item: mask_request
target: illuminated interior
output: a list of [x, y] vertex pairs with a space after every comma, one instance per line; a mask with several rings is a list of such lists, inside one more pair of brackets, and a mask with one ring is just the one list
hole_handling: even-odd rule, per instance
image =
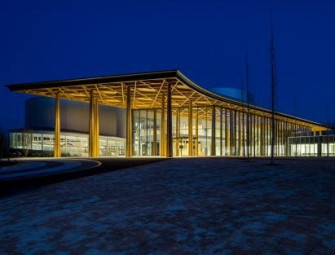
[[[33, 132], [23, 131], [10, 132], [10, 148], [16, 150], [20, 150], [22, 154], [29, 153], [34, 156], [44, 156], [53, 155], [54, 145], [54, 132], [38, 131], [34, 130]], [[88, 157], [88, 134], [61, 132], [61, 156], [82, 157]], [[112, 157], [123, 156], [125, 155], [125, 139], [117, 137], [105, 136], [100, 136], [99, 145], [100, 143], [99, 155], [102, 156]]]
[[[126, 128], [125, 155], [129, 157], [134, 156], [244, 156], [248, 154], [254, 156], [269, 156], [271, 145], [271, 112], [266, 109], [224, 97], [205, 90], [191, 81], [178, 71], [159, 72], [111, 76], [83, 79], [12, 85], [8, 87], [13, 91], [54, 98], [57, 102], [60, 98], [65, 99], [86, 102], [90, 105], [88, 142], [88, 155], [93, 157], [103, 155], [101, 148], [102, 141], [99, 137], [99, 115], [97, 105], [108, 105], [126, 109]], [[295, 137], [299, 135], [319, 133], [327, 128], [317, 123], [292, 116], [275, 112], [275, 156], [292, 156], [292, 150], [288, 137]], [[54, 153], [56, 157], [60, 156], [62, 139], [60, 135], [61, 124], [57, 121], [61, 113], [56, 103], [55, 112]]]

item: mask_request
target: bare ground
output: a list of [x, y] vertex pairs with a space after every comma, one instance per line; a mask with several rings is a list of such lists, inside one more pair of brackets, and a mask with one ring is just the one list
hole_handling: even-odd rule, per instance
[[268, 160], [254, 160], [250, 162], [236, 159], [203, 158], [168, 160], [49, 185], [33, 190], [0, 198], [0, 254], [244, 254], [334, 254], [335, 248], [335, 159], [278, 160], [278, 165], [272, 166], [267, 165]]

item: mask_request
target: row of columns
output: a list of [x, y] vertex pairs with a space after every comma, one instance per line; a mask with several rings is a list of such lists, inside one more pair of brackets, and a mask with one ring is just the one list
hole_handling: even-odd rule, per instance
[[[167, 96], [166, 111], [165, 108], [165, 95], [162, 94], [161, 127], [161, 156], [171, 157], [173, 156], [172, 139], [172, 107], [171, 84], [167, 84]], [[89, 110], [89, 136], [88, 153], [89, 157], [95, 157], [99, 156], [99, 107], [98, 100], [95, 96], [93, 89], [90, 93]], [[131, 98], [131, 89], [128, 85], [126, 93], [126, 157], [131, 157], [133, 153], [132, 152], [132, 121]], [[59, 93], [57, 93], [55, 99], [55, 127], [54, 134], [55, 138], [54, 145], [54, 157], [60, 157], [61, 153], [60, 132], [61, 134], [60, 111], [60, 100]], [[157, 142], [157, 137], [155, 133], [154, 140], [155, 145]], [[154, 146], [154, 153], [157, 154], [157, 148]], [[156, 120], [156, 112], [154, 117]], [[166, 133], [165, 130], [165, 125], [166, 127]]]
[[[255, 142], [256, 135], [260, 139], [259, 143], [260, 155], [265, 154], [264, 147], [266, 147], [265, 137], [268, 133], [267, 123], [266, 118], [254, 115], [254, 116], [240, 112], [238, 115], [238, 120], [236, 120], [236, 113], [228, 115], [226, 110], [224, 115], [221, 106], [220, 109], [220, 155], [223, 155], [222, 151], [223, 131], [223, 123], [225, 126], [225, 143], [226, 151], [233, 146], [239, 151], [229, 153], [242, 155], [242, 149], [244, 154], [255, 154], [256, 140]], [[162, 93], [161, 104], [161, 128], [160, 147], [160, 156], [173, 157], [172, 128], [172, 105], [171, 84], [167, 83], [167, 94]], [[99, 107], [98, 100], [95, 96], [93, 89], [90, 93], [89, 110], [89, 157], [95, 157], [99, 156]], [[128, 86], [126, 92], [126, 157], [130, 157], [133, 155], [132, 148], [133, 141], [132, 132], [131, 86]], [[188, 156], [197, 156], [198, 152], [198, 107], [197, 110], [195, 124], [196, 140], [194, 144], [193, 129], [193, 111], [192, 102], [189, 100], [188, 117], [188, 143], [189, 141], [188, 152]], [[54, 144], [54, 157], [61, 157], [61, 144], [60, 135], [61, 131], [60, 110], [60, 98], [58, 92], [55, 98], [55, 128], [54, 133], [55, 137]], [[216, 155], [216, 107], [212, 106], [211, 122], [212, 126], [210, 155]], [[286, 135], [288, 137], [287, 123], [283, 123], [277, 122], [276, 133], [276, 141], [280, 141], [287, 147]], [[180, 119], [180, 111], [177, 110], [176, 123], [179, 127]], [[250, 132], [247, 132], [246, 142], [244, 136], [246, 123], [246, 129], [250, 124]], [[154, 131], [153, 143], [157, 145], [157, 135]], [[156, 111], [154, 111], [154, 130], [156, 130]], [[157, 146], [153, 146], [153, 154], [157, 156]], [[176, 141], [176, 153], [178, 156], [178, 149], [179, 142]], [[238, 144], [236, 144], [236, 134], [238, 139]], [[179, 136], [177, 127], [177, 140]], [[226, 122], [222, 122], [224, 116]], [[278, 136], [279, 133], [285, 137]], [[245, 145], [246, 147], [247, 152], [245, 152]], [[249, 151], [251, 146], [252, 151]], [[245, 123], [245, 116], [247, 119]]]
[[[99, 107], [98, 100], [95, 96], [93, 89], [90, 93], [89, 110], [89, 134], [88, 153], [89, 157], [95, 157], [99, 156], [99, 152], [100, 148], [99, 143]], [[60, 100], [59, 93], [57, 93], [55, 99], [55, 112], [54, 117], [55, 121], [54, 138], [54, 157], [61, 157], [61, 140], [60, 136], [61, 132], [61, 119], [60, 104]]]
[[[162, 93], [161, 102], [162, 107], [161, 108], [161, 126], [160, 149], [160, 156], [173, 157], [172, 127], [172, 104], [171, 85], [169, 82], [167, 85], [167, 94]], [[131, 90], [129, 85], [126, 92], [126, 157], [130, 157], [133, 155], [132, 146], [133, 142], [132, 141], [132, 121], [131, 96]], [[157, 135], [154, 131], [153, 140], [153, 154], [157, 156]], [[154, 130], [156, 130], [156, 121], [157, 117], [156, 115], [156, 111], [154, 111]]]
[[[206, 109], [210, 109], [211, 121], [211, 131], [210, 138], [211, 142], [210, 151], [211, 156], [219, 155], [224, 156], [265, 156], [269, 153], [265, 148], [270, 148], [271, 144], [270, 136], [271, 128], [270, 118], [268, 118], [240, 111], [226, 109], [216, 106], [211, 106]], [[292, 135], [292, 125], [285, 121], [279, 121], [275, 120], [275, 156], [287, 156], [289, 151], [288, 142], [288, 137]], [[192, 107], [192, 103], [190, 100], [188, 111], [188, 156], [198, 156], [198, 108], [194, 109]], [[180, 122], [180, 109], [176, 109], [176, 155], [180, 155], [179, 150], [179, 142], [180, 132], [179, 128]], [[193, 122], [193, 118], [195, 118], [195, 136], [194, 138]], [[216, 151], [216, 146], [219, 145], [219, 151]], [[195, 117], [193, 115], [193, 111], [197, 111]], [[217, 122], [217, 114], [219, 114], [219, 122]], [[225, 145], [223, 147], [223, 141], [225, 141]], [[225, 148], [225, 153], [223, 153], [223, 148]], [[248, 128], [250, 132], [246, 132]]]

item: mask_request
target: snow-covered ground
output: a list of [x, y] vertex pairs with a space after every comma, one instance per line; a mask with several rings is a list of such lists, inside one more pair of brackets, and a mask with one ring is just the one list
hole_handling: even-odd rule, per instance
[[0, 254], [335, 254], [335, 160], [279, 160], [277, 166], [267, 166], [268, 160], [258, 160], [247, 162], [235, 159], [204, 158], [192, 159], [174, 159], [54, 184], [30, 191], [0, 198]]
[[0, 181], [19, 180], [27, 179], [32, 178], [44, 176], [50, 176], [58, 174], [73, 172], [77, 172], [94, 168], [99, 166], [102, 164], [99, 162], [94, 160], [74, 159], [57, 159], [51, 158], [42, 160], [34, 159], [30, 158], [25, 160], [18, 160], [17, 164], [1, 167], [0, 168]]

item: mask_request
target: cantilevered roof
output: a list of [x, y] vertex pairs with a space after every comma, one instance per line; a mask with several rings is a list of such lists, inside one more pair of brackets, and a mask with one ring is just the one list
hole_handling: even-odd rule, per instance
[[[199, 86], [189, 79], [178, 70], [165, 71], [138, 73], [97, 77], [41, 82], [7, 85], [8, 88], [12, 91], [48, 97], [55, 97], [58, 93], [60, 98], [78, 101], [89, 102], [90, 98], [90, 92], [93, 91], [100, 104], [126, 108], [126, 88], [130, 86], [131, 92], [132, 109], [161, 108], [162, 96], [167, 95], [167, 85], [171, 83], [172, 93], [172, 107], [187, 107], [191, 101], [193, 106], [220, 106], [229, 109], [246, 112], [248, 107], [247, 104], [236, 100], [213, 93]], [[282, 113], [276, 112], [276, 119], [307, 126], [315, 130], [322, 130], [327, 128], [315, 122], [303, 119]], [[250, 105], [249, 111], [260, 116], [271, 117], [271, 111], [261, 107]], [[199, 113], [203, 115], [208, 113]]]

